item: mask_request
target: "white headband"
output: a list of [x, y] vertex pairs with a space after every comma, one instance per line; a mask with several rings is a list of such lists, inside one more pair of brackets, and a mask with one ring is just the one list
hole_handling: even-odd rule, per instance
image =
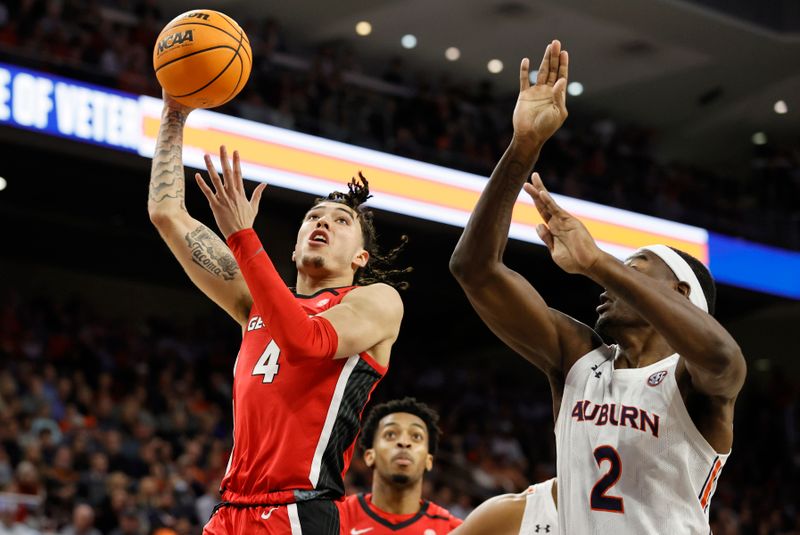
[[708, 313], [708, 306], [704, 292], [694, 272], [686, 261], [682, 257], [669, 247], [661, 244], [656, 244], [643, 247], [639, 250], [647, 250], [658, 256], [673, 272], [680, 282], [684, 282], [688, 284], [690, 288], [689, 298], [692, 303], [704, 311]]

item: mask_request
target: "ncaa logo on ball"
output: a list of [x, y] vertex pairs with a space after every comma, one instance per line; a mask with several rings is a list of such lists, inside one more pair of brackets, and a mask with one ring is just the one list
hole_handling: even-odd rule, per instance
[[176, 45], [183, 45], [184, 43], [193, 41], [193, 30], [187, 30], [184, 32], [178, 32], [162, 39], [158, 45], [158, 54], [160, 54]]
[[650, 386], [656, 386], [660, 384], [668, 374], [668, 371], [664, 370], [665, 371], [660, 371], [653, 374], [649, 376], [646, 383]]

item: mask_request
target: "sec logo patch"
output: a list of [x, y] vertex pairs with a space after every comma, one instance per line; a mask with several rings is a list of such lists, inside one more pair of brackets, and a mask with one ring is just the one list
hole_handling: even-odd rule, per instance
[[668, 371], [664, 370], [655, 373], [649, 376], [646, 383], [650, 386], [656, 386], [660, 384], [668, 374]]

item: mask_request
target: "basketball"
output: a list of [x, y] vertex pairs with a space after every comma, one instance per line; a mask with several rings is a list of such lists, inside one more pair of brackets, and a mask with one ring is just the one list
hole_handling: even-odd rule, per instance
[[224, 13], [203, 9], [189, 11], [176, 17], [163, 28], [156, 41], [153, 53], [153, 64], [158, 82], [166, 92], [180, 103], [193, 108], [213, 108], [228, 102], [240, 92], [249, 78], [252, 64], [252, 54], [248, 38], [238, 24]]

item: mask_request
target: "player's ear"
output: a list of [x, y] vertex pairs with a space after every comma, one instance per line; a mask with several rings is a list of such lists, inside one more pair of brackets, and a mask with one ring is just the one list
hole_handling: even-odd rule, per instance
[[375, 453], [374, 449], [370, 448], [365, 450], [363, 458], [368, 468], [372, 468], [374, 464], [375, 460]]
[[369, 252], [365, 249], [361, 249], [354, 257], [352, 261], [356, 268], [363, 268], [367, 265], [369, 258]]
[[690, 293], [691, 289], [688, 283], [682, 281], [678, 282], [677, 281], [676, 290], [684, 296], [688, 298]]
[[291, 258], [292, 262], [295, 262], [296, 260], [296, 253], [294, 249], [292, 252]]
[[431, 471], [433, 466], [433, 455], [427, 453], [425, 467], [426, 467], [426, 471]]

